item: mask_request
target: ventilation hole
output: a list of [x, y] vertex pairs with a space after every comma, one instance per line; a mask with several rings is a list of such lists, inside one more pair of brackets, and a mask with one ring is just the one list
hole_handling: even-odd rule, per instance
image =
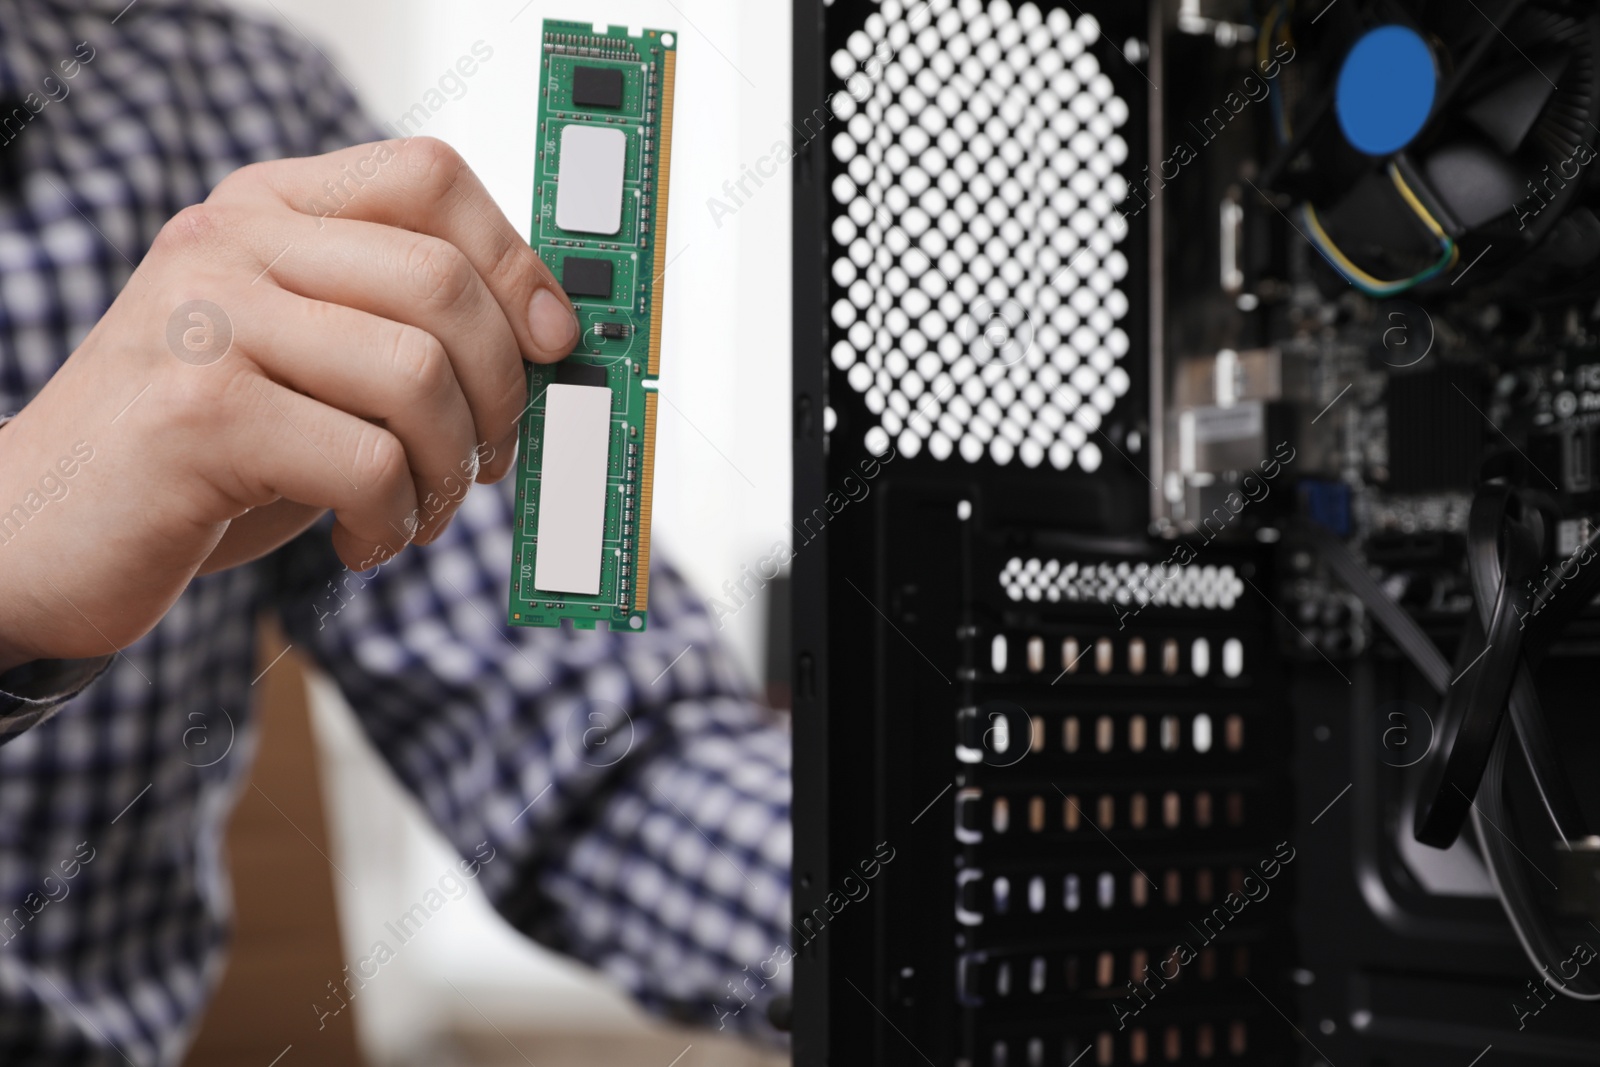
[[1244, 667], [1244, 649], [1241, 641], [1236, 638], [1230, 638], [1223, 642], [1222, 651], [1222, 669], [1225, 676], [1229, 678], [1237, 678], [1242, 675]]
[[1135, 871], [1129, 878], [1129, 895], [1131, 904], [1137, 908], [1143, 908], [1148, 902], [1148, 894], [1149, 884], [1142, 871]]
[[1114, 651], [1112, 642], [1110, 638], [1101, 638], [1096, 641], [1095, 652], [1096, 671], [1103, 676], [1112, 672], [1113, 666]]
[[1242, 750], [1244, 739], [1244, 723], [1241, 715], [1231, 713], [1225, 720], [1224, 732], [1225, 744], [1228, 750], [1236, 752]]
[[994, 879], [992, 883], [993, 909], [997, 915], [1004, 915], [1009, 910], [1010, 884], [1008, 878], [1001, 876]]
[[1147, 743], [1147, 723], [1144, 715], [1135, 715], [1130, 718], [1128, 734], [1130, 750], [1136, 753], [1143, 752]]
[[1131, 674], [1142, 675], [1146, 668], [1146, 648], [1144, 640], [1138, 637], [1130, 639], [1128, 647], [1128, 667]]
[[1179, 649], [1177, 641], [1173, 639], [1168, 639], [1163, 643], [1162, 654], [1162, 673], [1169, 676], [1176, 675], [1179, 669]]
[[991, 666], [994, 674], [1004, 674], [1007, 668], [1008, 654], [1008, 643], [1005, 636], [997, 634], [991, 641]]
[[1110, 987], [1115, 979], [1115, 954], [1110, 951], [1102, 951], [1097, 954], [1096, 965], [1096, 984], [1102, 988]]
[[1164, 1033], [1164, 1046], [1163, 1053], [1168, 1062], [1177, 1062], [1183, 1055], [1183, 1044], [1181, 1028], [1175, 1026], [1168, 1026]]
[[1031, 960], [1029, 986], [1030, 992], [1036, 995], [1043, 994], [1046, 989], [1048, 970], [1047, 962], [1044, 957], [1036, 956]]
[[1148, 800], [1144, 792], [1137, 792], [1132, 795], [1129, 804], [1129, 823], [1132, 828], [1138, 830], [1144, 829], [1148, 820]]
[[[1225, 606], [1217, 597], [1220, 572], [1213, 568], [1111, 564], [1106, 562], [1029, 560], [1026, 568], [1014, 557], [1001, 572], [999, 582], [1013, 599], [1090, 602], [1218, 609]], [[996, 381], [994, 397], [985, 397], [983, 383], [996, 377], [991, 373], [970, 381], [972, 397], [956, 397], [940, 424], [952, 438], [966, 432], [979, 435], [978, 448], [997, 431], [1018, 439], [1017, 418], [1002, 409], [999, 398], [1004, 398], [1016, 413], [1028, 406], [1009, 397], [1010, 382]], [[870, 407], [884, 387], [864, 363], [858, 363]], [[1178, 644], [1169, 638], [1162, 648], [1163, 673], [1174, 674], [1178, 669]], [[1078, 659], [1081, 647], [1074, 639], [1071, 645], [1063, 644], [1063, 670]], [[1082, 437], [1083, 430], [1070, 423], [1062, 431], [1070, 437]], [[956, 379], [964, 374], [962, 362], [951, 368]], [[1043, 406], [1040, 417], [1049, 421], [1052, 405]], [[900, 416], [892, 412], [884, 417], [891, 423]], [[1146, 669], [1150, 650], [1145, 644]], [[880, 373], [887, 382], [888, 371]]]
[[1233, 975], [1237, 978], [1248, 978], [1250, 974], [1250, 955], [1248, 946], [1239, 946], [1234, 949], [1233, 964]]
[[1215, 1053], [1215, 1043], [1213, 1027], [1208, 1023], [1198, 1026], [1196, 1037], [1196, 1054], [1201, 1059], [1210, 1059]]
[[1040, 796], [1035, 796], [1030, 799], [1029, 806], [1029, 828], [1031, 832], [1042, 832], [1044, 828], [1046, 805], [1044, 797]]
[[1042, 717], [1035, 715], [1030, 716], [1029, 745], [1030, 752], [1037, 754], [1043, 751], [1045, 743], [1045, 726]]
[[995, 714], [991, 716], [991, 725], [985, 734], [985, 742], [990, 751], [997, 755], [1004, 755], [1009, 750], [1011, 742], [1009, 727], [1009, 720], [1005, 715]]
[[1098, 799], [1097, 812], [1099, 830], [1108, 831], [1114, 828], [1115, 822], [1115, 798], [1110, 795], [1103, 795]]
[[1239, 791], [1231, 791], [1227, 794], [1225, 803], [1226, 815], [1229, 825], [1237, 827], [1244, 824], [1244, 797]]
[[1213, 811], [1212, 794], [1208, 791], [1202, 790], [1195, 795], [1195, 824], [1201, 828], [1208, 828], [1212, 825]]
[[1100, 716], [1096, 721], [1096, 747], [1099, 752], [1104, 753], [1108, 752], [1113, 748], [1115, 731], [1114, 722], [1109, 716]]
[[1191, 649], [1191, 671], [1197, 677], [1204, 678], [1209, 674], [1210, 666], [1210, 648], [1208, 640], [1202, 637], [1194, 640]]
[[1075, 716], [1069, 716], [1063, 722], [1062, 739], [1063, 749], [1068, 753], [1078, 753], [1080, 745], [1080, 722]]
[[1180, 734], [1180, 724], [1177, 716], [1164, 716], [1161, 721], [1160, 728], [1160, 743], [1163, 751], [1171, 752], [1176, 751], [1179, 746]]
[[1027, 664], [1029, 672], [1037, 674], [1043, 671], [1045, 659], [1045, 644], [1042, 637], [1034, 636], [1027, 641]]
[[1077, 796], [1069, 796], [1064, 798], [1063, 809], [1063, 825], [1066, 831], [1074, 832], [1079, 829], [1081, 816]]
[[[1011, 988], [1011, 967], [1009, 961], [1001, 961], [996, 968], [995, 986], [997, 995], [1004, 997], [1009, 995]], [[1004, 1063], [1003, 1053], [995, 1058], [997, 1063]], [[997, 1046], [997, 1050], [1005, 1046]]]
[[1246, 1024], [1241, 1021], [1235, 1021], [1230, 1024], [1229, 1031], [1229, 1051], [1232, 1056], [1241, 1057], [1245, 1055], [1248, 1049]]
[[1217, 975], [1217, 963], [1216, 950], [1210, 946], [1201, 950], [1198, 962], [1198, 973], [1200, 978], [1205, 981], [1214, 981]]
[[1030, 912], [1039, 913], [1043, 911], [1046, 903], [1046, 888], [1043, 876], [1035, 876], [1030, 879], [1028, 887], [1028, 905]]
[[1115, 1043], [1113, 1035], [1108, 1032], [1101, 1032], [1096, 1039], [1096, 1061], [1097, 1067], [1111, 1067], [1114, 1062]]
[[995, 797], [992, 806], [992, 828], [997, 833], [1005, 833], [1009, 827], [1009, 800], [1004, 797]]
[[1196, 873], [1196, 898], [1202, 903], [1209, 903], [1213, 898], [1214, 891], [1213, 876], [1210, 868], [1200, 868]]
[[1077, 912], [1080, 907], [1080, 880], [1077, 874], [1067, 874], [1064, 881], [1064, 907], [1067, 912]]
[[1109, 910], [1115, 902], [1115, 887], [1116, 881], [1114, 875], [1108, 872], [1102, 872], [1097, 878], [1097, 904], [1103, 910]]
[[1146, 1032], [1142, 1029], [1135, 1029], [1129, 1036], [1129, 1056], [1132, 1063], [1136, 1065], [1141, 1065], [1147, 1062], [1148, 1056], [1148, 1040]]
[[1199, 753], [1209, 752], [1212, 746], [1212, 720], [1208, 714], [1202, 713], [1195, 717], [1192, 726], [1192, 741], [1195, 751]]
[[[830, 144], [840, 167], [831, 192], [841, 212], [889, 254], [860, 256], [851, 246], [848, 261], [884, 303], [879, 310], [912, 312], [909, 293], [888, 280], [897, 268], [916, 276], [905, 256], [912, 240], [923, 241], [926, 256], [942, 255], [941, 243], [965, 240], [969, 250], [921, 276], [962, 294], [954, 315], [955, 342], [987, 365], [1020, 371], [1018, 389], [1035, 382], [1044, 361], [1039, 334], [1053, 307], [1077, 299], [1085, 323], [1084, 350], [1108, 353], [1077, 390], [1085, 398], [1102, 393], [1114, 400], [1128, 392], [1128, 375], [1117, 362], [1128, 349], [1126, 335], [1114, 324], [1128, 314], [1128, 299], [1114, 286], [1127, 272], [1127, 259], [1115, 250], [1129, 229], [1113, 205], [1127, 195], [1128, 180], [1114, 171], [1127, 160], [1127, 145], [1116, 132], [1130, 120], [1130, 109], [1084, 46], [1099, 36], [1094, 18], [1053, 11], [1046, 20], [1033, 4], [947, 7], [932, 26], [916, 5], [886, 3], [830, 57], [833, 97], [846, 127]], [[987, 455], [998, 464], [1070, 466], [1075, 460], [1091, 473], [1102, 462], [1098, 446], [1067, 433], [1073, 422], [1044, 420], [1037, 405], [1012, 422], [1012, 435], [952, 434], [929, 454], [975, 462]], [[878, 366], [890, 352], [906, 349], [904, 332], [890, 327], [850, 339], [861, 360]], [[938, 423], [955, 389], [928, 392], [928, 422]], [[1065, 408], [1066, 415], [1103, 415], [1111, 403], [1085, 400]], [[889, 401], [907, 394], [906, 378], [896, 372], [880, 389]], [[1094, 250], [1081, 272], [1057, 270], [1082, 246]], [[1072, 202], [1058, 204], [1052, 192], [1067, 192]], [[1040, 203], [1048, 203], [1053, 218], [1040, 219]], [[841, 247], [856, 236], [836, 233]]]
[[1163, 824], [1169, 829], [1177, 827], [1181, 821], [1181, 799], [1178, 793], [1174, 791], [1168, 791], [1163, 796]]
[[1182, 896], [1181, 889], [1182, 880], [1180, 872], [1175, 869], [1169, 869], [1164, 876], [1163, 896], [1166, 903], [1170, 906], [1175, 906], [1181, 903]]
[[1078, 662], [1080, 656], [1079, 645], [1076, 639], [1070, 637], [1064, 639], [1061, 646], [1062, 666], [1063, 673], [1076, 673]]

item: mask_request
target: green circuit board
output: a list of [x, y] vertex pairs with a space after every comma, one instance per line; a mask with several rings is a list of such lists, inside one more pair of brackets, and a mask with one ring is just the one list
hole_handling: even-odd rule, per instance
[[609, 28], [585, 22], [546, 20], [543, 25], [532, 246], [562, 284], [578, 313], [581, 337], [572, 355], [558, 364], [528, 366], [529, 407], [521, 425], [509, 621], [515, 626], [558, 626], [565, 620], [582, 629], [644, 630], [648, 621], [651, 506], [668, 206], [676, 35], [670, 31]]

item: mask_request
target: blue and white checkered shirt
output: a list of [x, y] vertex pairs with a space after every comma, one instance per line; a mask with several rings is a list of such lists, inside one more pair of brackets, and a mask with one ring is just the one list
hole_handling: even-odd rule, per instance
[[[341, 685], [370, 740], [464, 856], [496, 850], [476, 878], [503, 913], [531, 936], [593, 963], [643, 1001], [679, 1016], [715, 1024], [721, 1010], [786, 989], [790, 974], [749, 981], [788, 930], [790, 758], [785, 724], [753, 700], [702, 606], [667, 567], [653, 574], [650, 629], [642, 635], [511, 629], [504, 624], [511, 542], [507, 493], [479, 487], [443, 537], [360, 577], [343, 571], [320, 527], [261, 562], [196, 580], [156, 629], [93, 676], [101, 664], [32, 664], [0, 680], [0, 1064], [177, 1064], [219, 978], [231, 911], [222, 851], [224, 827], [255, 750], [250, 690], [258, 613], [276, 611], [296, 648], [307, 652]], [[317, 153], [382, 136], [323, 57], [293, 30], [259, 23], [204, 0], [0, 0], [0, 97], [23, 104], [0, 112], [0, 412], [24, 407], [107, 309], [164, 222], [242, 164]], [[239, 734], [220, 760], [194, 745], [194, 726], [221, 723], [222, 709]], [[728, 1020], [745, 1025], [762, 1018], [758, 1002]]]

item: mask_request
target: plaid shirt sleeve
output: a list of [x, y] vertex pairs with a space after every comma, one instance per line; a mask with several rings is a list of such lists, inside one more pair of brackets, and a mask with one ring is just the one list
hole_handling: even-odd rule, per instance
[[479, 878], [504, 915], [532, 937], [595, 964], [644, 1003], [686, 1021], [764, 1029], [762, 1003], [789, 985], [788, 972], [757, 967], [788, 939], [790, 743], [782, 718], [754, 702], [704, 608], [668, 566], [652, 574], [650, 626], [643, 634], [512, 628], [505, 623], [511, 553], [511, 506], [505, 486], [474, 488], [443, 537], [362, 575], [341, 570], [320, 528], [279, 558], [286, 624], [296, 645], [308, 648], [345, 691], [371, 740], [463, 855], [494, 849]]
[[113, 656], [79, 660], [49, 660], [26, 663], [0, 675], [0, 745], [47, 719], [107, 670]]
[[[772, 996], [789, 991], [791, 973], [773, 963], [788, 940], [790, 869], [790, 747], [786, 719], [757, 704], [704, 607], [658, 553], [652, 573], [649, 631], [637, 635], [507, 626], [512, 510], [510, 483], [473, 489], [444, 536], [362, 576], [342, 570], [323, 533], [313, 532], [284, 555], [294, 593], [282, 609], [290, 632], [340, 684], [373, 742], [463, 855], [488, 842], [498, 857], [479, 877], [505, 917], [536, 940], [594, 964], [647, 1006], [676, 1018], [773, 1037], [763, 1009]], [[317, 63], [306, 105], [324, 151], [381, 137], [337, 73]]]

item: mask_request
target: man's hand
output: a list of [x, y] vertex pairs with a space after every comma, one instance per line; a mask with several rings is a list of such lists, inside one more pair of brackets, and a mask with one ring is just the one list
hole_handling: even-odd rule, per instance
[[524, 359], [550, 363], [567, 355], [578, 339], [577, 319], [559, 285], [455, 152], [436, 139], [416, 138], [243, 168], [223, 181], [203, 204], [184, 209], [167, 224], [112, 307], [34, 401], [0, 432], [0, 670], [31, 659], [102, 655], [131, 643], [155, 625], [195, 575], [258, 558], [301, 532], [326, 509], [335, 513], [333, 545], [348, 567], [365, 570], [389, 559], [413, 539], [424, 544], [442, 532], [471, 483], [500, 480], [514, 465], [517, 422], [527, 403]]

